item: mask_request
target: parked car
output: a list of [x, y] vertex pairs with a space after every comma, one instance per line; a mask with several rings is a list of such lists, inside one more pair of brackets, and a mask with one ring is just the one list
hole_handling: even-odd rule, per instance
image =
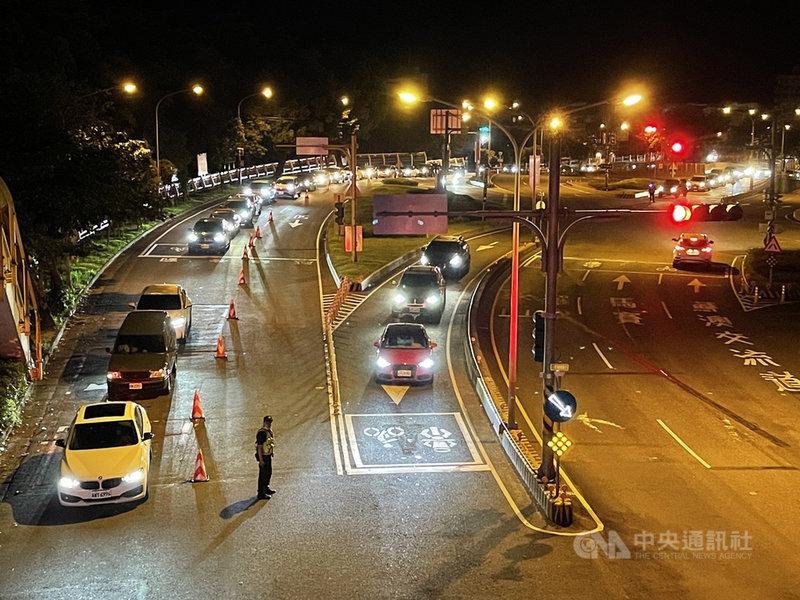
[[163, 310], [134, 310], [126, 316], [117, 334], [113, 348], [108, 348], [107, 352], [111, 354], [107, 371], [108, 399], [113, 400], [124, 399], [128, 397], [142, 398], [170, 394], [174, 386], [177, 370], [177, 337], [168, 312]]
[[172, 326], [176, 332], [176, 336], [179, 342], [185, 342], [192, 324], [192, 303], [185, 289], [179, 284], [162, 283], [149, 285], [144, 288], [135, 306], [135, 310], [164, 310], [169, 314]]
[[128, 401], [85, 404], [79, 408], [65, 438], [56, 440], [56, 445], [64, 449], [60, 467], [60, 475], [56, 485], [59, 504], [66, 507], [80, 507], [138, 501], [148, 498], [151, 455], [152, 429], [146, 410], [138, 404]]
[[189, 231], [188, 238], [188, 248], [189, 254], [197, 254], [207, 252], [215, 252], [223, 255], [230, 247], [231, 236], [230, 232], [232, 226], [223, 219], [217, 218], [204, 218], [197, 221]]
[[413, 319], [426, 318], [434, 322], [440, 322], [446, 301], [446, 294], [445, 281], [438, 267], [431, 265], [415, 265], [405, 269], [399, 280], [393, 302], [392, 316], [396, 318], [409, 317]]
[[469, 272], [471, 260], [469, 246], [462, 236], [443, 235], [437, 237], [428, 243], [423, 252], [420, 263], [424, 265], [436, 265], [445, 278], [452, 278], [459, 279]]
[[378, 341], [374, 343], [377, 350], [375, 373], [375, 380], [379, 383], [417, 383], [432, 384], [434, 379], [433, 368], [435, 364], [432, 355], [432, 350], [438, 345], [431, 341], [423, 325], [414, 323], [389, 323], [384, 329]]

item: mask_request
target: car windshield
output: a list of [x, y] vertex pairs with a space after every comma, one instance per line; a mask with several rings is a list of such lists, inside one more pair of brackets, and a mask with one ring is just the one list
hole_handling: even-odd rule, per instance
[[223, 232], [223, 226], [221, 222], [217, 222], [203, 221], [195, 224], [194, 229], [195, 232], [201, 234]]
[[407, 273], [401, 278], [400, 286], [404, 288], [433, 287], [439, 286], [438, 285], [435, 275], [424, 273]]
[[460, 243], [453, 241], [433, 241], [429, 243], [426, 252], [439, 255], [444, 254], [456, 254], [460, 252]]
[[139, 440], [133, 420], [126, 421], [115, 421], [75, 424], [69, 446], [69, 450], [86, 450], [119, 447], [135, 445]]
[[384, 341], [382, 345], [385, 348], [399, 348], [420, 349], [428, 347], [428, 341], [421, 328], [392, 328], [385, 334]]
[[166, 352], [163, 336], [155, 335], [125, 335], [118, 336], [114, 349], [114, 353], [119, 354], [159, 353]]
[[225, 203], [227, 207], [237, 210], [245, 209], [245, 210], [250, 208], [250, 204], [248, 200], [229, 200]]
[[147, 294], [140, 297], [137, 307], [138, 310], [152, 309], [163, 310], [177, 310], [181, 309], [181, 300], [179, 295], [175, 294]]

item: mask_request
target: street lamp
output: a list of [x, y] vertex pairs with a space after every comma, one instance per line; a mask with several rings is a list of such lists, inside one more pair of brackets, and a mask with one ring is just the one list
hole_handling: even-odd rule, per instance
[[252, 94], [246, 96], [239, 101], [237, 107], [237, 116], [241, 124], [241, 107], [243, 102], [248, 99], [258, 96], [262, 96], [266, 99], [270, 99], [273, 95], [273, 91], [269, 86], [265, 87], [259, 92]]
[[[507, 425], [508, 429], [517, 429], [515, 416], [516, 402], [518, 317], [519, 289], [519, 222], [514, 220], [512, 224], [512, 253], [510, 303], [508, 397], [507, 400], [508, 408]], [[472, 111], [488, 121], [506, 135], [513, 148], [517, 168], [514, 174], [513, 203], [513, 210], [517, 213], [520, 209], [520, 147], [525, 145], [535, 132], [530, 132], [520, 145], [512, 134], [503, 126], [487, 114], [477, 110], [472, 107]], [[428, 98], [424, 101], [439, 103], [450, 108], [461, 109], [465, 103], [460, 106], [437, 98]], [[407, 92], [400, 92], [399, 97], [404, 101], [410, 103], [420, 101], [415, 95]], [[488, 100], [483, 105], [489, 109], [496, 106], [495, 102]]]
[[159, 124], [158, 113], [160, 105], [165, 99], [184, 92], [191, 92], [199, 96], [205, 91], [202, 86], [198, 84], [194, 84], [191, 88], [185, 88], [168, 93], [159, 99], [155, 108], [155, 129], [156, 151], [156, 155], [157, 171], [159, 183], [161, 182], [160, 159], [159, 130]]
[[105, 93], [117, 90], [120, 90], [125, 93], [130, 95], [134, 94], [137, 90], [136, 84], [130, 81], [127, 81], [122, 84], [104, 88], [78, 97], [81, 99], [87, 98], [98, 94]]

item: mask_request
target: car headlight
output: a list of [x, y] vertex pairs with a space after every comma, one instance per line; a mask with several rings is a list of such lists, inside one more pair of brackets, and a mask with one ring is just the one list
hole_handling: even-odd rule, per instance
[[198, 235], [194, 232], [190, 232], [188, 235], [188, 239], [193, 242], [198, 240], [199, 239]]
[[174, 319], [172, 319], [172, 325], [174, 329], [178, 329], [182, 328], [185, 324], [185, 322], [186, 322], [184, 317], [177, 317]]
[[427, 369], [431, 368], [435, 362], [429, 357], [420, 362], [418, 366], [422, 368]]
[[71, 476], [62, 476], [59, 480], [58, 484], [59, 488], [66, 489], [77, 489], [80, 485], [80, 481]]
[[439, 296], [437, 295], [431, 294], [433, 295], [429, 295], [426, 299], [426, 303], [430, 305], [434, 305], [438, 304], [439, 300]]
[[121, 379], [121, 373], [118, 371], [108, 371], [106, 376], [108, 381], [112, 380]]
[[225, 241], [226, 237], [224, 233], [216, 233], [214, 237], [214, 241], [218, 243], [221, 243]]
[[167, 377], [167, 373], [166, 369], [162, 368], [161, 369], [149, 371], [149, 377], [152, 379], [164, 379]]
[[141, 483], [144, 479], [144, 468], [140, 468], [127, 474], [122, 477], [123, 482], [130, 484], [133, 483]]
[[403, 304], [407, 303], [407, 298], [405, 294], [399, 293], [395, 295], [394, 299], [394, 303], [400, 305], [398, 304]]
[[391, 363], [383, 357], [379, 356], [376, 361], [376, 365], [380, 368], [384, 368], [389, 367]]
[[457, 255], [455, 255], [450, 259], [449, 264], [452, 266], [456, 267], [461, 265], [462, 264], [462, 260], [461, 256]]
[[420, 264], [424, 265], [428, 265], [430, 262], [428, 257], [424, 254], [423, 254], [420, 259]]

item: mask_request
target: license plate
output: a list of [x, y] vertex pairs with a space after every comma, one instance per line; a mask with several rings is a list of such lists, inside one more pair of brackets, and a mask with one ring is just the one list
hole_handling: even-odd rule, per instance
[[200, 244], [200, 246], [202, 249], [206, 249], [210, 248], [210, 244]]
[[421, 307], [417, 307], [413, 306], [409, 308], [409, 311], [412, 313], [418, 313], [421, 311]]
[[129, 389], [132, 390], [138, 390], [142, 389], [142, 383], [129, 383]]
[[400, 369], [398, 370], [397, 371], [397, 376], [400, 377], [410, 377], [413, 375], [412, 374], [411, 370], [405, 369]]
[[111, 497], [113, 493], [109, 490], [101, 490], [103, 491], [100, 491], [92, 492], [90, 497], [94, 499]]
[[694, 256], [699, 255], [699, 251], [695, 249], [691, 249], [687, 250], [687, 255], [691, 255]]

